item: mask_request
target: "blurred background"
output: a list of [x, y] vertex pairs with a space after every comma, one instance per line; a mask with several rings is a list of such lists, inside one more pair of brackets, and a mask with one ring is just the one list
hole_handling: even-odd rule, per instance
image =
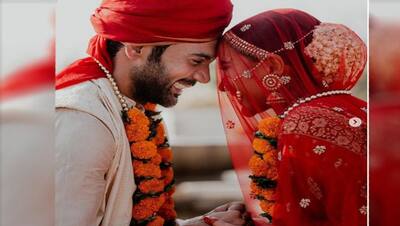
[[[163, 110], [163, 115], [167, 125], [170, 139], [174, 152], [174, 162], [177, 184], [177, 191], [175, 195], [178, 217], [185, 218], [203, 214], [221, 204], [231, 201], [242, 199], [241, 191], [231, 164], [229, 152], [226, 147], [225, 135], [221, 121], [217, 99], [215, 79], [215, 65], [211, 64], [212, 80], [207, 86], [200, 84], [184, 92], [180, 98], [178, 105], [173, 108]], [[247, 1], [239, 0], [233, 0], [234, 10], [233, 19], [228, 29], [243, 20], [269, 9], [280, 8], [297, 8], [308, 12], [323, 21], [345, 24], [357, 32], [363, 40], [367, 40], [367, 25], [368, 21], [367, 0], [354, 0], [350, 1], [342, 0], [329, 1], [297, 0], [270, 0], [266, 1], [254, 0]], [[99, 0], [82, 3], [81, 0], [59, 0], [57, 6], [56, 35], [57, 63], [55, 69], [60, 70], [78, 58], [86, 57], [86, 49], [88, 41], [94, 33], [89, 20], [90, 15], [99, 4]], [[359, 97], [366, 100], [367, 94], [367, 79], [366, 72], [353, 92]]]
[[398, 137], [400, 125], [400, 19], [399, 11], [400, 7], [400, 1], [391, 0], [372, 0], [370, 4], [370, 21], [369, 32], [370, 54], [370, 81], [369, 86], [370, 124], [369, 128], [370, 134], [370, 159], [369, 163], [370, 175], [369, 181], [370, 225], [375, 226], [385, 225], [390, 226], [399, 225], [398, 220], [400, 213], [400, 208], [395, 207], [400, 201], [400, 196], [397, 194], [400, 189], [400, 141]]
[[54, 14], [55, 0], [51, 1], [6, 1], [2, 0], [0, 4], [0, 47], [1, 51], [0, 62], [0, 195], [0, 226], [13, 225], [17, 226], [36, 225], [47, 226], [54, 225], [54, 174], [53, 153], [54, 145], [53, 130], [54, 124], [52, 120], [54, 111], [54, 28]]

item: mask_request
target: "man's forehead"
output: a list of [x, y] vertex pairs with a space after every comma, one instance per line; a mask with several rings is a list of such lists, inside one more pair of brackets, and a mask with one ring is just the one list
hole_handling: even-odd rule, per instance
[[217, 43], [216, 41], [211, 41], [213, 42], [197, 43], [179, 43], [172, 45], [177, 47], [175, 48], [178, 49], [183, 50], [191, 54], [198, 53], [203, 53], [209, 55], [214, 55], [216, 51]]

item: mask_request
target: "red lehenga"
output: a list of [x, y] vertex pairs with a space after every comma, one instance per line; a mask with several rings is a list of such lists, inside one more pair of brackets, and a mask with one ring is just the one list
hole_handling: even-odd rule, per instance
[[[279, 9], [265, 12], [241, 22], [225, 34], [218, 51], [218, 79], [220, 108], [234, 167], [237, 173], [247, 207], [256, 225], [331, 225], [339, 226], [366, 225], [367, 211], [367, 107], [365, 102], [349, 94], [349, 90], [353, 87], [363, 72], [366, 62], [366, 47], [362, 40], [352, 31], [343, 25], [322, 23], [307, 13], [292, 9]], [[264, 187], [265, 195], [269, 192], [275, 195], [262, 197], [252, 195], [250, 172], [248, 164], [253, 155], [252, 142], [258, 129], [258, 123], [263, 119], [277, 116], [281, 118], [277, 140], [278, 179], [271, 181], [277, 186]], [[261, 200], [273, 205], [269, 217], [272, 221], [258, 216], [266, 210], [259, 205]], [[272, 55], [279, 56], [284, 66], [281, 71], [275, 72], [270, 59]]]

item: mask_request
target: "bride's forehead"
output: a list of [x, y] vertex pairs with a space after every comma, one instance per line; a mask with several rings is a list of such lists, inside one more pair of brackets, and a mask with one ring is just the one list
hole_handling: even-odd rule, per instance
[[240, 54], [240, 53], [235, 50], [228, 42], [224, 41], [222, 41], [219, 45], [217, 53], [218, 57], [222, 60], [227, 61], [233, 60], [231, 59], [233, 58]]

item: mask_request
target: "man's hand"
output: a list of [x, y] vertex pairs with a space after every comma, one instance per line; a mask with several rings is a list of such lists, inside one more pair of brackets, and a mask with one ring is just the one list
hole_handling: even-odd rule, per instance
[[216, 226], [241, 226], [245, 225], [244, 215], [246, 214], [246, 210], [244, 204], [240, 202], [232, 202], [218, 207], [203, 216], [201, 216], [185, 220], [180, 224], [183, 226], [207, 226], [211, 225]]

